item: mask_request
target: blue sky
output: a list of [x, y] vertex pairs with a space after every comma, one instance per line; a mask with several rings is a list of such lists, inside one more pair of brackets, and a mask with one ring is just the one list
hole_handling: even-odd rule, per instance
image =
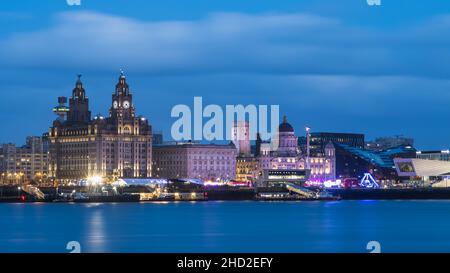
[[203, 96], [204, 104], [279, 104], [281, 111], [298, 130], [307, 124], [317, 131], [357, 132], [366, 134], [367, 139], [389, 135], [406, 135], [414, 138], [419, 149], [442, 149], [450, 147], [450, 53], [450, 3], [446, 1], [432, 1], [382, 0], [382, 7], [369, 7], [364, 0], [333, 1], [329, 0], [302, 1], [298, 0], [168, 0], [162, 1], [82, 0], [82, 6], [68, 6], [65, 0], [23, 0], [3, 2], [0, 10], [0, 77], [3, 97], [0, 110], [3, 126], [0, 142], [23, 142], [26, 135], [37, 135], [46, 131], [55, 117], [51, 110], [58, 96], [70, 94], [78, 73], [82, 74], [93, 114], [107, 114], [111, 96], [120, 68], [125, 70], [133, 93], [138, 113], [148, 117], [155, 130], [163, 130], [167, 137], [174, 119], [170, 117], [170, 109], [177, 104], [193, 105], [193, 96]]

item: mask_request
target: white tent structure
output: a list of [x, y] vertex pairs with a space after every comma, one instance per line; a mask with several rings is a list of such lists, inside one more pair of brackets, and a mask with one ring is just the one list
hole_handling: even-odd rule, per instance
[[397, 172], [399, 176], [417, 176], [421, 177], [438, 176], [450, 176], [450, 161], [432, 160], [421, 159], [413, 158], [395, 158], [394, 161]]
[[112, 186], [118, 187], [135, 186], [145, 186], [158, 185], [163, 186], [168, 184], [168, 180], [166, 179], [152, 178], [122, 178], [112, 183]]

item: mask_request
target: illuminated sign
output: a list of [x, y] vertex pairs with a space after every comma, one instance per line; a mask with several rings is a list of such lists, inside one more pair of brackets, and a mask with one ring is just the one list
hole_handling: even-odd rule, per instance
[[307, 172], [304, 170], [269, 170], [268, 172], [267, 179], [270, 180], [305, 180], [307, 177]]
[[361, 179], [360, 186], [366, 188], [379, 188], [379, 186], [375, 179], [373, 177], [370, 173], [365, 173], [363, 178]]

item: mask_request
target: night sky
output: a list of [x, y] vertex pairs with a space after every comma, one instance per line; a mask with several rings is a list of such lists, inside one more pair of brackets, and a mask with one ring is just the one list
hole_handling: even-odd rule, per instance
[[166, 137], [170, 135], [170, 126], [176, 120], [170, 117], [171, 108], [177, 104], [193, 105], [193, 96], [202, 96], [205, 104], [278, 104], [298, 133], [307, 124], [315, 131], [365, 133], [367, 139], [383, 136], [402, 135], [414, 138], [418, 149], [449, 149], [450, 143], [450, 1], [383, 0], [380, 7], [369, 7], [365, 0], [316, 0], [312, 1], [288, 0], [137, 0], [82, 0], [82, 6], [68, 6], [65, 0], [22, 0], [18, 1], [3, 1], [0, 8], [0, 60], [1, 102], [0, 115], [2, 123], [0, 142], [15, 142], [21, 145], [27, 135], [39, 135], [47, 130], [55, 116], [51, 110], [57, 103], [57, 96], [70, 96], [76, 80], [76, 75], [80, 73], [89, 98], [92, 114], [107, 114], [120, 68], [125, 71], [138, 113], [147, 117], [155, 130], [163, 130]]

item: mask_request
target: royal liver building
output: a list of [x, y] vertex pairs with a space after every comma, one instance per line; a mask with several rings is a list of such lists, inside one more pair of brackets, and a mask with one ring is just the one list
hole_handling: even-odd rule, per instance
[[97, 115], [92, 120], [89, 108], [89, 100], [79, 76], [75, 87], [72, 92], [72, 96], [69, 100], [69, 107], [65, 106], [66, 97], [59, 97], [60, 104], [53, 110], [58, 114], [59, 118], [53, 122], [53, 126], [49, 130], [50, 153], [49, 160], [49, 176], [63, 183], [95, 176], [110, 176], [115, 175], [128, 178], [139, 177], [150, 177], [152, 162], [152, 130], [146, 118], [136, 116], [132, 94], [126, 81], [126, 78], [122, 72], [112, 95], [112, 101], [108, 117]]

